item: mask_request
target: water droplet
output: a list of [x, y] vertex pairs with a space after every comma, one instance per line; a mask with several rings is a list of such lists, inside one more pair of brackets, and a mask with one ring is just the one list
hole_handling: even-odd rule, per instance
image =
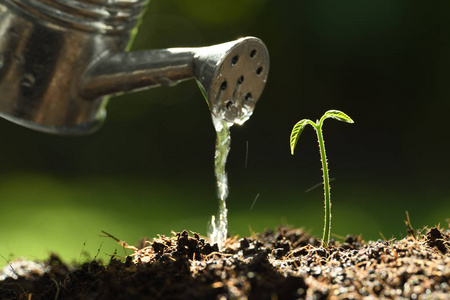
[[22, 78], [21, 81], [21, 85], [25, 87], [33, 87], [35, 83], [35, 78], [32, 74], [28, 73], [25, 73]]

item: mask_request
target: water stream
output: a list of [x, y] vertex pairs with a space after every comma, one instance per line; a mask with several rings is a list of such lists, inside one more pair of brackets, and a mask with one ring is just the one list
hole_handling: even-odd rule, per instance
[[215, 173], [217, 185], [217, 194], [219, 201], [218, 219], [213, 215], [211, 219], [210, 228], [210, 232], [209, 234], [212, 244], [217, 243], [220, 250], [223, 246], [227, 236], [227, 224], [228, 226], [227, 216], [226, 199], [228, 196], [228, 179], [225, 167], [227, 158], [230, 148], [230, 144], [231, 140], [230, 135], [230, 128], [234, 123], [229, 123], [213, 115], [212, 117], [214, 126], [216, 131], [216, 147], [214, 160], [215, 166]]

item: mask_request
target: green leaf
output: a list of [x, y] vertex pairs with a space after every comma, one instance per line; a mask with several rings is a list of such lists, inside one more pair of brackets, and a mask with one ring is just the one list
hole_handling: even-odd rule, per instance
[[306, 125], [309, 120], [305, 119], [303, 119], [295, 124], [292, 130], [290, 137], [290, 143], [291, 153], [293, 156], [296, 145], [301, 134]]
[[326, 119], [327, 118], [332, 118], [343, 122], [350, 123], [354, 123], [354, 121], [347, 115], [343, 112], [336, 110], [329, 110], [323, 115], [322, 120]]

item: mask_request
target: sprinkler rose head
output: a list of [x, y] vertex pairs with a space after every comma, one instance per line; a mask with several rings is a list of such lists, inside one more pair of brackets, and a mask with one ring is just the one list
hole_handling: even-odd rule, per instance
[[269, 56], [267, 48], [260, 39], [253, 37], [246, 37], [234, 41], [199, 49], [195, 55], [194, 60], [194, 74], [214, 116], [218, 117], [228, 122], [242, 124], [250, 117], [254, 109], [256, 103], [261, 95], [267, 80], [269, 68]]

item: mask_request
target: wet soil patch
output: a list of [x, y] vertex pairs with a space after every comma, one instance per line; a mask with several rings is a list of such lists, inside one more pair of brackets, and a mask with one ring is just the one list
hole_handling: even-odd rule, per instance
[[79, 266], [65, 264], [56, 256], [52, 256], [46, 262], [36, 262], [21, 260], [14, 261], [0, 272], [0, 299], [205, 299], [360, 299], [364, 298], [411, 299], [450, 299], [450, 229], [431, 228], [420, 235], [410, 231], [408, 236], [400, 240], [382, 240], [366, 242], [359, 236], [349, 235], [341, 242], [331, 241], [328, 248], [322, 248], [319, 239], [302, 230], [288, 227], [280, 227], [274, 231], [269, 230], [249, 237], [230, 237], [222, 251], [197, 234], [186, 231], [175, 233], [172, 237], [160, 236], [151, 240], [143, 240], [137, 248], [121, 242], [123, 246], [132, 250], [133, 254], [123, 259], [114, 255], [107, 265], [95, 260]]

